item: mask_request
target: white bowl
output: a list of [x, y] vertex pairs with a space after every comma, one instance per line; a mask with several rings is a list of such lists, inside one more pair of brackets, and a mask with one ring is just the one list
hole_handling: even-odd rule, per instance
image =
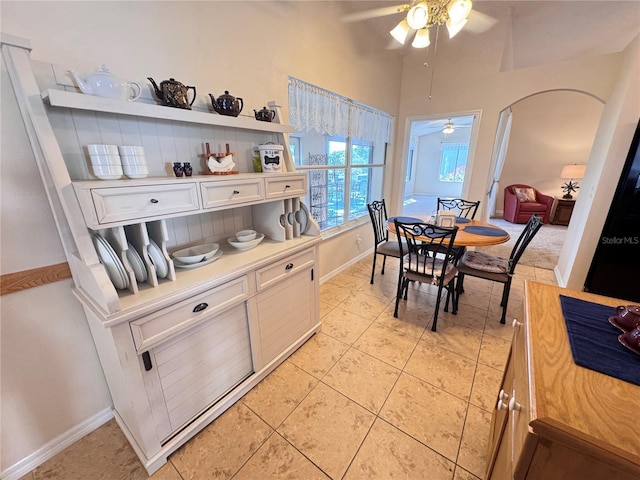
[[125, 165], [147, 165], [146, 158], [144, 155], [120, 155], [121, 164], [124, 166]]
[[124, 165], [122, 166], [124, 174], [128, 177], [132, 179], [137, 178], [144, 178], [149, 175], [149, 171], [146, 165], [139, 166], [133, 165]]
[[121, 165], [121, 159], [119, 155], [92, 154], [90, 155], [91, 165], [112, 165], [117, 166]]
[[257, 232], [254, 230], [243, 230], [236, 233], [236, 237], [237, 241], [242, 242], [248, 242], [253, 240], [256, 238]]
[[264, 238], [264, 234], [259, 234], [254, 240], [242, 242], [239, 242], [236, 237], [229, 238], [227, 241], [230, 245], [239, 250], [248, 250], [257, 246]]
[[120, 155], [122, 156], [127, 155], [140, 155], [144, 156], [144, 148], [141, 146], [118, 146], [118, 150]]
[[176, 251], [172, 255], [173, 258], [184, 264], [192, 264], [211, 259], [216, 254], [219, 249], [219, 244], [215, 243], [210, 244], [206, 244], [190, 247]]
[[123, 174], [122, 166], [118, 165], [92, 165], [93, 174], [100, 179], [106, 180], [110, 180], [117, 179], [121, 178]]
[[119, 155], [118, 145], [93, 144], [89, 144], [87, 147], [89, 154], [92, 155], [96, 154], [99, 155]]

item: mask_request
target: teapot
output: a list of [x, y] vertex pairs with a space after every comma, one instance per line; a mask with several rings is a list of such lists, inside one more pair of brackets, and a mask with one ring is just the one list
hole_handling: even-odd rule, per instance
[[271, 122], [274, 120], [275, 116], [275, 111], [268, 109], [266, 108], [268, 107], [262, 107], [264, 108], [258, 111], [257, 112], [254, 108], [254, 113], [256, 120], [262, 121]]
[[[154, 87], [156, 97], [161, 101], [163, 105], [177, 108], [190, 109], [196, 98], [196, 86], [186, 86], [173, 78], [160, 82], [159, 88], [152, 77], [147, 77]], [[193, 97], [190, 103], [188, 100], [188, 91], [193, 89]]]
[[133, 101], [139, 98], [142, 92], [140, 84], [136, 82], [129, 82], [119, 78], [110, 72], [106, 65], [103, 64], [100, 71], [86, 75], [86, 79], [82, 76], [73, 70], [68, 70], [76, 82], [82, 93], [106, 98]]
[[225, 93], [216, 99], [212, 94], [209, 93], [214, 111], [222, 115], [233, 116], [237, 117], [243, 109], [243, 99], [239, 97], [237, 98], [229, 94], [229, 91], [225, 91]]

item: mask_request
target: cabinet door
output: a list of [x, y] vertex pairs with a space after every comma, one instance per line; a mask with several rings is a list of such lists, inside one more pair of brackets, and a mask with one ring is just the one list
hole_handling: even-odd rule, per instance
[[[246, 303], [242, 303], [179, 335], [143, 354], [146, 372], [145, 379], [148, 394], [157, 423], [160, 437], [165, 438], [185, 425], [212, 405], [253, 372], [250, 344]], [[156, 404], [160, 398], [163, 405]]]
[[257, 295], [259, 348], [260, 360], [256, 370], [265, 365], [287, 349], [316, 323], [315, 287], [312, 268], [305, 268], [277, 284], [263, 291]]

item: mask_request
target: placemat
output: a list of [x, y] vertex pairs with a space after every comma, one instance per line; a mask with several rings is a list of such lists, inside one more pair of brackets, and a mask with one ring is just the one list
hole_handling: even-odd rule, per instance
[[587, 368], [640, 386], [640, 357], [627, 349], [618, 342], [618, 336], [622, 333], [608, 322], [608, 318], [616, 314], [616, 308], [566, 296], [560, 295], [561, 306], [566, 325], [573, 358], [576, 364]]
[[464, 231], [468, 233], [486, 236], [504, 236], [508, 235], [508, 232], [498, 228], [493, 227], [477, 226], [469, 226], [464, 228]]
[[389, 217], [388, 221], [394, 222], [397, 219], [399, 222], [404, 223], [412, 223], [423, 222], [425, 221], [419, 218], [404, 216], [399, 216], [395, 217]]
[[456, 223], [464, 224], [466, 223], [470, 223], [471, 221], [470, 219], [463, 217], [458, 217], [460, 216], [456, 217]]

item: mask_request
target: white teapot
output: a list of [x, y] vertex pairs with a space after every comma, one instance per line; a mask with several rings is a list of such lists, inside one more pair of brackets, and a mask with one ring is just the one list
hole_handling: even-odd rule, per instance
[[130, 82], [120, 79], [110, 72], [108, 68], [103, 63], [101, 71], [92, 73], [86, 76], [86, 80], [79, 74], [72, 70], [68, 70], [75, 80], [82, 93], [102, 97], [121, 100], [133, 101], [140, 97], [142, 90], [140, 84], [136, 82]]

